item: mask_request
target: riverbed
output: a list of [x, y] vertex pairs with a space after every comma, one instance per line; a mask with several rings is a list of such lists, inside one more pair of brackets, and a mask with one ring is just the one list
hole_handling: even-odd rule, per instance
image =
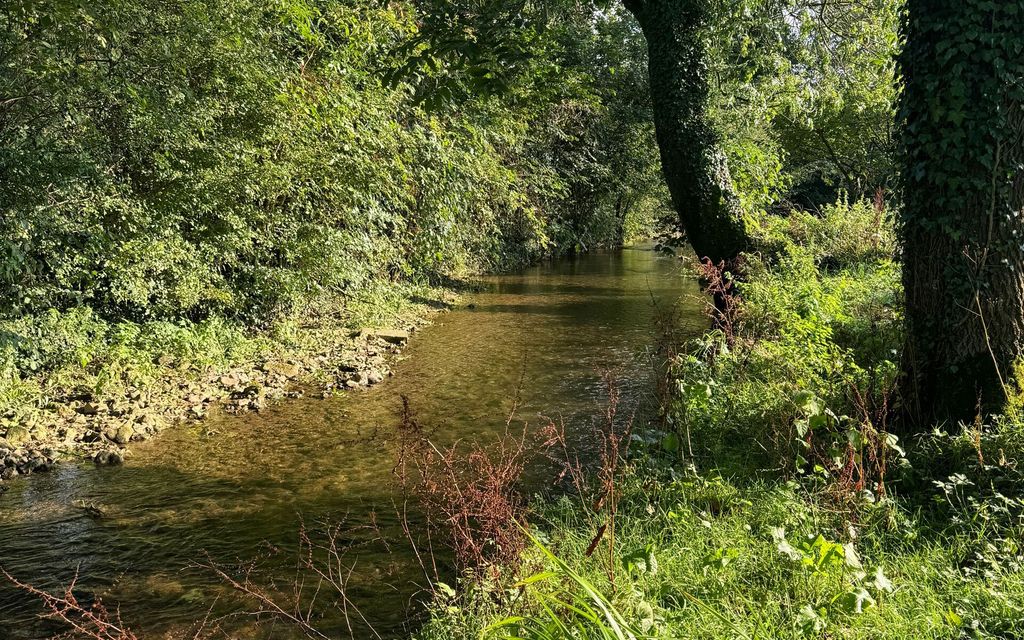
[[[519, 273], [483, 278], [484, 289], [416, 334], [390, 378], [380, 385], [327, 399], [292, 399], [250, 416], [217, 415], [198, 425], [171, 429], [152, 441], [135, 445], [123, 467], [97, 467], [88, 463], [59, 465], [53, 472], [16, 480], [0, 499], [0, 566], [24, 581], [51, 590], [69, 582], [77, 574], [81, 594], [99, 594], [108, 605], [118, 604], [124, 621], [142, 638], [175, 638], [212, 609], [217, 616], [245, 609], [222, 580], [196, 563], [234, 564], [256, 558], [281, 581], [291, 580], [299, 531], [304, 525], [313, 537], [325, 535], [327, 522], [344, 522], [344, 543], [357, 545], [348, 558], [357, 564], [348, 593], [368, 622], [356, 621], [356, 637], [371, 637], [367, 623], [384, 637], [399, 637], [408, 631], [408, 614], [425, 580], [408, 545], [374, 543], [378, 531], [395, 531], [394, 426], [399, 422], [403, 398], [438, 443], [492, 441], [502, 433], [515, 402], [514, 426], [540, 426], [549, 418], [564, 420], [570, 432], [585, 433], [607, 399], [602, 375], [611, 372], [623, 397], [623, 412], [647, 416], [654, 404], [655, 309], [678, 308], [684, 331], [699, 332], [705, 325], [698, 288], [687, 262], [640, 247], [592, 253], [539, 265]], [[0, 637], [25, 640], [46, 637], [56, 628], [38, 618], [38, 600], [5, 584], [0, 586]], [[255, 629], [250, 618], [238, 615], [221, 623], [240, 637], [289, 637], [285, 627]], [[332, 637], [348, 637], [347, 624], [336, 615], [321, 621]]]

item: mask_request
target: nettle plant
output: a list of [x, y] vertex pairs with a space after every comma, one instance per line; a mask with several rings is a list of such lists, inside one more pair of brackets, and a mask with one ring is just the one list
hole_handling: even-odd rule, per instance
[[772, 528], [771, 535], [777, 549], [809, 583], [813, 581], [823, 582], [827, 587], [823, 601], [804, 604], [795, 620], [796, 631], [803, 637], [815, 636], [824, 630], [828, 617], [839, 615], [856, 615], [876, 606], [885, 595], [894, 591], [894, 585], [885, 574], [881, 565], [869, 571], [863, 564], [852, 542], [842, 544], [828, 539], [821, 534], [810, 534], [793, 541], [788, 538], [783, 527]]

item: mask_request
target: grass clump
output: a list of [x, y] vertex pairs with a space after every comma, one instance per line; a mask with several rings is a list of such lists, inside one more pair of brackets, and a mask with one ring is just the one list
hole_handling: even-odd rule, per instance
[[[421, 640], [474, 637], [497, 638], [1012, 638], [1024, 636], [1024, 559], [1019, 544], [1024, 506], [1017, 497], [1024, 485], [1015, 465], [1020, 439], [1014, 409], [990, 423], [940, 429], [902, 441], [890, 433], [901, 331], [900, 284], [888, 227], [870, 204], [841, 202], [817, 217], [807, 214], [763, 222], [760, 253], [750, 256], [731, 335], [712, 330], [668, 364], [669, 394], [661, 427], [635, 436], [630, 463], [616, 478], [617, 506], [614, 541], [600, 535], [607, 516], [588, 499], [537, 499], [531, 523], [539, 543], [526, 551], [517, 579], [501, 585], [465, 582], [463, 590], [435, 600], [432, 619], [418, 635]], [[607, 603], [611, 613], [604, 615], [591, 590]], [[843, 237], [832, 229], [864, 229]]]

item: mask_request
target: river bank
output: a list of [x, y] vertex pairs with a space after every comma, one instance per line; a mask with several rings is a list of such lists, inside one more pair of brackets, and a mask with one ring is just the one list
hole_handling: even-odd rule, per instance
[[453, 588], [436, 592], [431, 619], [414, 637], [418, 640], [586, 638], [688, 638], [764, 640], [824, 638], [871, 639], [1021, 638], [1024, 634], [1024, 566], [1018, 541], [1024, 520], [1020, 396], [989, 423], [945, 427], [899, 439], [891, 425], [897, 367], [893, 361], [902, 343], [901, 290], [891, 231], [867, 203], [838, 203], [817, 215], [799, 214], [760, 221], [758, 254], [750, 257], [738, 299], [719, 329], [673, 347], [661, 425], [635, 432], [628, 460], [617, 472], [591, 479], [566, 496], [533, 499], [527, 515], [532, 538], [513, 563], [468, 571]]
[[327, 397], [339, 392], [369, 387], [384, 380], [412, 334], [458, 301], [459, 293], [451, 288], [397, 287], [391, 292], [366, 297], [362, 303], [352, 304], [258, 332], [243, 334], [233, 326], [203, 337], [203, 329], [192, 329], [193, 334], [205, 338], [188, 345], [147, 344], [131, 349], [119, 350], [108, 341], [103, 356], [18, 381], [27, 391], [19, 397], [11, 393], [0, 413], [0, 484], [19, 476], [48, 471], [61, 460], [86, 458], [102, 465], [122, 464], [131, 453], [130, 444], [146, 440], [174, 424], [202, 422], [212, 413], [258, 412], [280, 400], [309, 394]]

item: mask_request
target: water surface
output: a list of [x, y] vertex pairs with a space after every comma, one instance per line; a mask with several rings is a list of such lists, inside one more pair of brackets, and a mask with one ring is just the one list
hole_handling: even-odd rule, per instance
[[[545, 415], [565, 420], [570, 430], [585, 434], [605, 400], [602, 372], [614, 371], [627, 411], [649, 406], [653, 394], [651, 357], [655, 306], [680, 305], [694, 332], [703, 324], [697, 288], [684, 262], [641, 248], [630, 248], [557, 261], [514, 274], [485, 278], [485, 288], [417, 334], [394, 370], [396, 376], [375, 387], [336, 398], [289, 400], [257, 415], [214, 417], [195, 428], [176, 428], [133, 448], [125, 466], [100, 469], [90, 464], [63, 464], [53, 472], [15, 481], [0, 501], [0, 565], [24, 581], [50, 588], [67, 583], [77, 570], [83, 592], [99, 592], [107, 603], [119, 602], [124, 620], [143, 637], [169, 637], [203, 616], [212, 604], [218, 613], [237, 607], [224, 585], [208, 571], [189, 566], [206, 557], [225, 565], [279, 550], [271, 564], [283, 569], [293, 562], [298, 530], [303, 523], [320, 536], [323, 522], [343, 520], [352, 529], [374, 520], [394, 532], [392, 430], [400, 414], [402, 395], [407, 396], [418, 420], [434, 429], [433, 438], [441, 443], [462, 439], [487, 442], [502, 433], [514, 398], [518, 396], [517, 423], [541, 424]], [[398, 544], [389, 555], [377, 544], [359, 551], [351, 597], [383, 636], [401, 635], [410, 599], [424, 580], [408, 548]], [[6, 586], [0, 586], [0, 636], [15, 639], [45, 638], [53, 628], [38, 620], [36, 601]], [[241, 637], [256, 637], [244, 618], [226, 622]], [[334, 636], [349, 637], [344, 624], [336, 619], [322, 622]], [[355, 528], [345, 542], [374, 537]], [[262, 630], [262, 636], [288, 637], [286, 629]], [[96, 505], [102, 517], [74, 505]]]

